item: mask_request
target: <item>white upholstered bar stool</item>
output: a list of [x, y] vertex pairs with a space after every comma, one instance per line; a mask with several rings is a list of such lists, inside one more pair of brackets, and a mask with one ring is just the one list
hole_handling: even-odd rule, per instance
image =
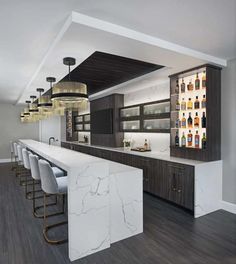
[[10, 142], [10, 149], [11, 163], [11, 167], [13, 171], [15, 168], [14, 155], [15, 157], [14, 152], [14, 147], [13, 143], [15, 142], [11, 141]]
[[[42, 191], [40, 190], [35, 190], [35, 183], [31, 177], [31, 168], [30, 164], [29, 155], [31, 152], [29, 152], [26, 148], [22, 148], [22, 153], [24, 168], [26, 169], [27, 173], [25, 177], [25, 195], [27, 199], [31, 200], [36, 199], [43, 198], [42, 194], [41, 196], [39, 196], [35, 197], [35, 193], [38, 192]], [[33, 190], [29, 191], [28, 188], [29, 185], [31, 185], [33, 186]], [[27, 179], [27, 176], [29, 176], [29, 179]], [[34, 194], [34, 199], [33, 197]], [[39, 184], [38, 182], [37, 184]]]
[[47, 194], [52, 194], [60, 196], [62, 196], [62, 212], [58, 212], [60, 213], [64, 213], [65, 211], [65, 196], [67, 193], [67, 178], [66, 176], [57, 178], [54, 173], [51, 166], [50, 165], [47, 161], [43, 160], [39, 160], [38, 165], [39, 163], [39, 168], [41, 181], [41, 185], [42, 189], [44, 192], [44, 221], [43, 234], [46, 241], [51, 244], [58, 244], [63, 243], [68, 241], [68, 239], [55, 240], [51, 240], [48, 236], [47, 232], [51, 229], [58, 226], [63, 225], [68, 223], [67, 221], [59, 222], [51, 225], [47, 225], [47, 223], [46, 218], [47, 220], [46, 204]]
[[[38, 162], [39, 158], [37, 155], [31, 153], [30, 155], [29, 153], [29, 160], [31, 171], [31, 175], [33, 179], [33, 215], [38, 218], [43, 218], [43, 214], [40, 214], [36, 211], [39, 209], [45, 207], [42, 205], [40, 205], [36, 207], [35, 194], [35, 185], [36, 183], [40, 183], [41, 181], [40, 175]], [[56, 167], [52, 167], [52, 169], [56, 177], [62, 177], [64, 176], [64, 172], [63, 171]], [[57, 204], [57, 195], [56, 197], [56, 201], [51, 203], [46, 204], [46, 206], [52, 206]], [[53, 212], [52, 214], [48, 214], [47, 217], [56, 215]]]
[[18, 167], [18, 157], [17, 144], [15, 141], [13, 144], [14, 155], [15, 169], [16, 176], [18, 176], [18, 169], [17, 171]]
[[22, 149], [23, 147], [19, 144], [17, 144], [17, 174], [20, 178], [20, 185], [24, 185], [23, 186], [27, 183], [21, 178], [27, 176], [27, 172], [28, 173], [24, 167], [23, 160]]

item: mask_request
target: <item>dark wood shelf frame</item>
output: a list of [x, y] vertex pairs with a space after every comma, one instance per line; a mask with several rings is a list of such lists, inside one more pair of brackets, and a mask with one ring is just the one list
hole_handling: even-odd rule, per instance
[[[86, 114], [74, 116], [74, 131], [77, 132], [89, 132], [92, 130], [88, 129], [90, 130], [85, 129], [85, 125], [88, 124], [90, 124], [90, 121], [85, 121], [85, 116], [90, 116], [90, 114], [88, 113]], [[83, 127], [83, 129], [82, 130], [78, 129], [76, 129], [76, 125], [82, 125]], [[78, 117], [82, 117], [82, 121], [76, 121], [76, 117], [77, 119]]]

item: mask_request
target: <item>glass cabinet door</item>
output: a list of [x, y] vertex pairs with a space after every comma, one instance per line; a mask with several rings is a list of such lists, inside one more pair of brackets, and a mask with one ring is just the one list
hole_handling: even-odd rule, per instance
[[83, 116], [78, 116], [75, 118], [75, 122], [78, 123], [82, 123], [83, 121]]
[[159, 103], [144, 105], [144, 115], [152, 115], [165, 113], [169, 113], [170, 111], [170, 103], [169, 101], [167, 102]]
[[147, 130], [167, 130], [167, 132], [170, 128], [170, 120], [168, 119], [146, 119], [148, 120], [144, 120], [144, 129]]
[[121, 122], [121, 129], [125, 131], [126, 130], [139, 130], [140, 128], [140, 121], [138, 120], [134, 120], [136, 121], [125, 121]]
[[88, 114], [89, 115], [84, 115], [84, 122], [90, 122], [90, 115]]
[[135, 106], [137, 107], [133, 107], [122, 109], [121, 108], [120, 115], [120, 116], [124, 118], [125, 117], [135, 117], [140, 115], [140, 106]]
[[76, 124], [76, 126], [75, 127], [77, 131], [83, 131], [83, 124]]
[[90, 129], [90, 124], [84, 124], [84, 130], [89, 131]]

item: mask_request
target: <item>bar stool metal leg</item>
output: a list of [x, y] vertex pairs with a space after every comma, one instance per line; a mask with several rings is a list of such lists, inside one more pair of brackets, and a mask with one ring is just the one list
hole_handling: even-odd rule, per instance
[[[67, 224], [68, 222], [69, 221], [64, 221], [56, 223], [51, 225], [47, 225], [47, 214], [46, 210], [47, 206], [46, 207], [47, 199], [46, 201], [47, 197], [45, 193], [44, 194], [44, 223], [43, 234], [46, 241], [47, 242], [50, 244], [61, 244], [66, 242], [68, 241], [67, 237], [66, 239], [57, 240], [53, 240], [49, 238], [47, 233], [48, 233], [49, 230], [55, 227]], [[64, 214], [65, 206], [65, 194], [62, 194], [63, 200], [62, 204], [63, 208], [62, 207], [62, 212], [57, 213], [60, 214]]]

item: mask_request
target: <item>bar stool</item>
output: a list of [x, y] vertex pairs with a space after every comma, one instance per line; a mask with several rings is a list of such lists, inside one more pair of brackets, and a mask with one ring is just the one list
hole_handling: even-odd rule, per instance
[[[38, 218], [42, 218], [45, 216], [42, 214], [38, 214], [37, 210], [44, 207], [43, 205], [37, 206], [36, 208], [35, 194], [34, 189], [35, 191], [35, 184], [39, 182], [40, 184], [41, 180], [40, 175], [38, 162], [39, 158], [38, 156], [31, 153], [30, 155], [29, 153], [29, 160], [31, 171], [31, 175], [33, 179], [33, 215]], [[64, 176], [64, 172], [63, 171], [56, 167], [52, 167], [52, 169], [56, 177], [62, 177]], [[46, 206], [52, 206], [57, 204], [57, 197], [56, 195], [56, 200], [55, 202], [46, 204]], [[47, 217], [56, 215], [59, 213], [54, 213], [52, 214], [48, 214]], [[50, 195], [49, 195], [47, 196], [52, 196]]]
[[[27, 179], [27, 176], [31, 176], [31, 168], [29, 158], [29, 151], [24, 148], [22, 148], [23, 165], [27, 172], [25, 178], [25, 195], [26, 199], [32, 200], [35, 199], [43, 198], [42, 194], [41, 196], [39, 196], [35, 197], [35, 193], [37, 192], [41, 192], [43, 190], [35, 190], [35, 183], [32, 178], [31, 179]], [[32, 191], [28, 191], [28, 186], [31, 185], [33, 186], [33, 190]], [[29, 181], [30, 183], [30, 184], [28, 183]], [[37, 184], [39, 184], [38, 182]], [[34, 198], [33, 197], [34, 194]], [[30, 196], [31, 195], [33, 196]]]
[[14, 170], [15, 169], [14, 158], [15, 154], [14, 156], [14, 148], [13, 141], [10, 141], [10, 149], [11, 163], [11, 169]]
[[63, 208], [61, 213], [65, 213], [65, 196], [67, 192], [67, 178], [66, 176], [57, 178], [54, 173], [51, 166], [50, 165], [47, 161], [43, 160], [39, 160], [38, 165], [39, 165], [39, 169], [41, 181], [41, 185], [42, 189], [44, 192], [44, 221], [43, 234], [46, 241], [51, 244], [59, 244], [64, 243], [68, 241], [68, 239], [54, 240], [49, 239], [47, 232], [51, 229], [58, 226], [63, 225], [68, 223], [68, 221], [59, 222], [51, 225], [47, 225], [47, 220], [46, 222], [47, 217], [46, 212], [46, 202], [47, 194], [53, 194], [62, 196], [63, 203], [62, 204]]
[[23, 162], [22, 147], [20, 144], [17, 144], [17, 170], [16, 175], [20, 177], [20, 185], [24, 186], [27, 183], [21, 179], [23, 178], [21, 177], [27, 176], [27, 173], [29, 173], [25, 170]]
[[16, 178], [18, 176], [17, 172], [18, 164], [18, 158], [17, 143], [15, 142], [13, 143], [14, 157], [15, 168]]

